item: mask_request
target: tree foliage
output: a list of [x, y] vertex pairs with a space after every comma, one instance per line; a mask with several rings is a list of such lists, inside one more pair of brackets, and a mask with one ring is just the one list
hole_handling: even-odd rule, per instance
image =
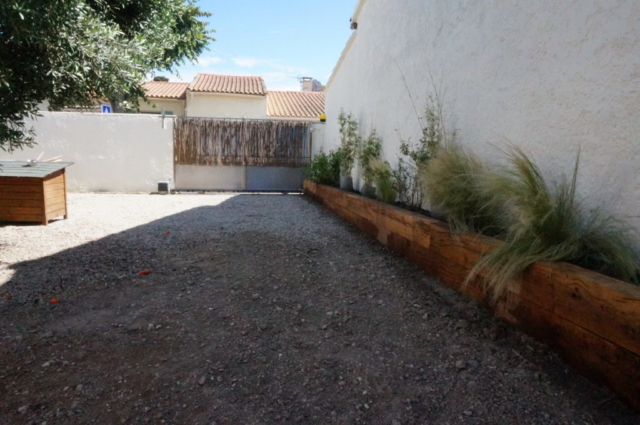
[[0, 148], [9, 151], [31, 145], [33, 132], [25, 126], [25, 118], [38, 115], [38, 104], [48, 100], [51, 111], [67, 107], [89, 107], [94, 99], [128, 99], [135, 107], [144, 93], [142, 87], [146, 75], [157, 70], [172, 72], [182, 63], [196, 59], [212, 39], [202, 18], [210, 16], [198, 8], [192, 0], [5, 0], [0, 2]]

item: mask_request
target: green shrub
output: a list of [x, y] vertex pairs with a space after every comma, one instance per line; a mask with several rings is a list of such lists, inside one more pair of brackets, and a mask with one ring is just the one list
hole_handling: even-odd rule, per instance
[[510, 280], [516, 278], [531, 264], [542, 261], [565, 261], [621, 280], [632, 281], [638, 272], [638, 257], [630, 230], [620, 221], [598, 209], [588, 211], [576, 198], [576, 192], [579, 158], [576, 160], [572, 180], [565, 179], [557, 185], [549, 185], [536, 165], [520, 149], [513, 147], [508, 152], [510, 167], [496, 173], [489, 174], [484, 184], [487, 196], [491, 197], [489, 204], [501, 209], [503, 222], [507, 225], [505, 244], [481, 258], [470, 274], [468, 281], [482, 271], [487, 278], [486, 282], [496, 298], [505, 293]]
[[500, 225], [501, 219], [501, 210], [492, 202], [492, 197], [484, 188], [482, 183], [487, 172], [486, 167], [478, 157], [454, 142], [443, 145], [438, 149], [434, 158], [423, 165], [420, 170], [420, 179], [423, 190], [432, 207], [445, 214], [453, 231], [474, 232], [481, 233], [492, 236], [497, 236], [503, 232]]
[[437, 150], [444, 144], [455, 140], [455, 132], [448, 132], [446, 129], [442, 103], [438, 97], [429, 96], [423, 119], [421, 122], [421, 137], [418, 143], [411, 143], [407, 141], [402, 141], [400, 147], [400, 152], [411, 159], [418, 168], [424, 165], [435, 156]]
[[380, 157], [381, 149], [381, 141], [377, 134], [376, 130], [374, 129], [366, 140], [364, 140], [359, 154], [358, 159], [362, 168], [362, 174], [365, 184], [370, 185], [374, 184], [374, 177], [371, 163], [374, 159], [378, 159]]
[[358, 125], [351, 113], [347, 114], [343, 111], [341, 111], [338, 118], [339, 124], [339, 130], [341, 142], [341, 173], [345, 176], [350, 176], [352, 171], [361, 141], [361, 139], [358, 134]]
[[425, 200], [424, 185], [421, 179], [422, 173], [419, 171], [435, 158], [437, 152], [442, 145], [455, 141], [456, 133], [446, 131], [443, 104], [438, 96], [429, 96], [425, 110], [424, 117], [420, 118], [421, 136], [417, 143], [403, 140], [400, 145], [400, 153], [404, 156], [399, 158], [398, 167], [393, 172], [399, 199], [406, 204], [409, 209], [414, 210], [420, 209]]
[[397, 193], [395, 189], [395, 183], [391, 169], [388, 163], [378, 159], [372, 160], [370, 165], [372, 170], [373, 177], [377, 191], [377, 196], [380, 201], [390, 204], [395, 204], [397, 199]]
[[321, 152], [313, 157], [312, 161], [308, 169], [307, 174], [309, 179], [316, 183], [337, 187], [339, 186], [340, 172], [340, 165], [342, 153], [340, 149], [338, 149], [327, 154]]
[[399, 200], [404, 203], [406, 208], [413, 211], [417, 211], [421, 209], [425, 199], [420, 177], [419, 168], [413, 163], [405, 161], [401, 156], [398, 160], [398, 167], [392, 170], [395, 191], [397, 192]]

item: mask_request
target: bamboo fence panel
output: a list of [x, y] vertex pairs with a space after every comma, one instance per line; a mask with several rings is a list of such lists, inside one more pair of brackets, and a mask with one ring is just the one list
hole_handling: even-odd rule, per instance
[[310, 163], [311, 151], [311, 142], [309, 123], [267, 120], [235, 120], [196, 118], [177, 118], [174, 127], [174, 148], [175, 164], [194, 165], [265, 166], [305, 167]]

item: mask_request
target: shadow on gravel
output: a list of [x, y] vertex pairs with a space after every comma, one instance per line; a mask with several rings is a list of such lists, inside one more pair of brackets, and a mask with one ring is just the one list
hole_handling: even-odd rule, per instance
[[347, 226], [316, 205], [292, 196], [239, 195], [215, 206], [198, 207], [40, 259], [13, 265], [14, 275], [0, 290], [0, 323], [0, 424], [36, 423], [211, 424], [267, 423], [412, 424], [575, 424], [636, 424], [639, 418], [604, 389], [591, 384], [563, 366], [547, 349], [499, 324], [480, 309], [460, 297], [448, 295], [418, 269]]

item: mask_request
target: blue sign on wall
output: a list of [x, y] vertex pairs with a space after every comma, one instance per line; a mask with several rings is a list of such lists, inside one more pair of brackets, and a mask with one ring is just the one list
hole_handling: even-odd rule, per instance
[[111, 106], [107, 105], [102, 105], [102, 113], [111, 113]]

